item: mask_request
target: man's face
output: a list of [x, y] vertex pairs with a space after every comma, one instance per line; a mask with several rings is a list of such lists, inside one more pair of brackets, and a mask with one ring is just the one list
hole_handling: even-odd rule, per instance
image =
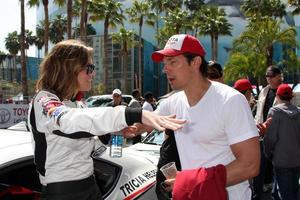
[[177, 55], [179, 56], [169, 57], [164, 57], [163, 61], [164, 67], [163, 66], [163, 71], [167, 76], [167, 78], [171, 86], [174, 90], [181, 90], [185, 89], [185, 88], [190, 81], [190, 77], [194, 74], [193, 69], [188, 63], [187, 59], [182, 55]]
[[266, 78], [268, 83], [272, 89], [276, 89], [282, 82], [282, 76], [281, 74], [277, 74], [268, 72], [266, 72]]
[[114, 94], [113, 95], [113, 100], [115, 105], [120, 105], [122, 100], [122, 96], [116, 93]]

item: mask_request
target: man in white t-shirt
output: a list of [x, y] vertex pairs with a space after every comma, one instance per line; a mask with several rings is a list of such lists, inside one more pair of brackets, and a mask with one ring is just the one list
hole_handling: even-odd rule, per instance
[[[228, 194], [230, 200], [251, 200], [251, 192], [248, 180], [258, 174], [260, 157], [260, 154], [257, 129], [254, 122], [248, 103], [244, 96], [237, 91], [230, 87], [221, 83], [210, 81], [207, 77], [207, 63], [204, 58], [205, 51], [199, 40], [192, 36], [184, 34], [171, 36], [163, 50], [157, 51], [152, 54], [152, 59], [156, 62], [163, 62], [164, 66], [163, 70], [166, 74], [171, 87], [175, 90], [183, 90], [162, 101], [162, 102], [155, 112], [165, 115], [175, 114], [177, 118], [187, 119], [187, 122], [182, 129], [175, 131], [175, 137], [182, 169], [183, 170], [196, 169], [202, 167], [211, 167], [221, 164], [225, 166], [226, 170], [226, 187]], [[164, 182], [172, 189], [175, 179], [169, 179]]]
[[148, 111], [152, 112], [154, 111], [153, 107], [154, 101], [154, 97], [152, 93], [150, 92], [146, 92], [144, 96], [145, 101], [144, 102], [142, 107], [144, 110], [148, 110]]

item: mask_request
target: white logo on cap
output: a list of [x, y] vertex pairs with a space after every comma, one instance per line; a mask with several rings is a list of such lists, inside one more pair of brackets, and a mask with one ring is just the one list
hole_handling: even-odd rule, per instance
[[183, 43], [184, 40], [186, 36], [185, 34], [177, 34], [179, 35], [175, 35], [170, 38], [169, 39], [166, 44], [164, 48], [165, 49], [170, 49], [181, 50]]

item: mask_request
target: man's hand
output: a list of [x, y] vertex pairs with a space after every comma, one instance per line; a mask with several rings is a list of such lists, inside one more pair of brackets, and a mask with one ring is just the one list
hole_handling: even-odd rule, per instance
[[256, 125], [258, 129], [259, 135], [263, 137], [265, 134], [268, 127], [272, 120], [272, 119], [270, 116], [264, 123], [260, 123]]
[[163, 182], [164, 186], [165, 185], [164, 189], [168, 192], [171, 192], [173, 190], [174, 184], [176, 179], [174, 178], [172, 179], [168, 179]]

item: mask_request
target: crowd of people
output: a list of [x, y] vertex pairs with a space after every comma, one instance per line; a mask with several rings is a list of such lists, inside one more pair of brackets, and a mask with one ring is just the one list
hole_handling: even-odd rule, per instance
[[[145, 92], [143, 97], [138, 89], [132, 91], [133, 98], [128, 104], [122, 101], [122, 91], [117, 88], [112, 91], [113, 100], [106, 107], [86, 109], [80, 98], [82, 92], [90, 90], [95, 67], [92, 63], [92, 49], [78, 41], [70, 40], [57, 43], [41, 64], [41, 76], [37, 84], [37, 93], [30, 107], [29, 121], [34, 140], [35, 161], [42, 185], [42, 198], [47, 199], [101, 199], [101, 191], [96, 187], [91, 159], [88, 155], [98, 146], [100, 141], [107, 144], [109, 140], [109, 133], [121, 130], [124, 136], [133, 138], [133, 144], [141, 140], [141, 133], [155, 129], [164, 130], [165, 140], [161, 147], [159, 161], [157, 165], [157, 180], [156, 191], [158, 199], [191, 200], [197, 199], [218, 200], [262, 200], [266, 186], [271, 186], [273, 199], [290, 200], [299, 200], [300, 156], [300, 108], [290, 103], [293, 96], [291, 87], [283, 82], [282, 70], [276, 65], [269, 66], [266, 71], [267, 86], [263, 88], [256, 100], [253, 95], [253, 87], [250, 81], [244, 78], [237, 80], [232, 88], [224, 83], [222, 66], [217, 61], [206, 61], [206, 51], [198, 39], [188, 34], [176, 34], [169, 39], [163, 49], [152, 53], [152, 61], [163, 64], [163, 70], [174, 92], [157, 105], [154, 95], [150, 92]], [[175, 162], [178, 171], [175, 178], [166, 179], [159, 169], [168, 162]], [[81, 151], [75, 150], [85, 148], [84, 156]], [[98, 136], [99, 140], [92, 136]], [[74, 160], [73, 164], [68, 160]]]

